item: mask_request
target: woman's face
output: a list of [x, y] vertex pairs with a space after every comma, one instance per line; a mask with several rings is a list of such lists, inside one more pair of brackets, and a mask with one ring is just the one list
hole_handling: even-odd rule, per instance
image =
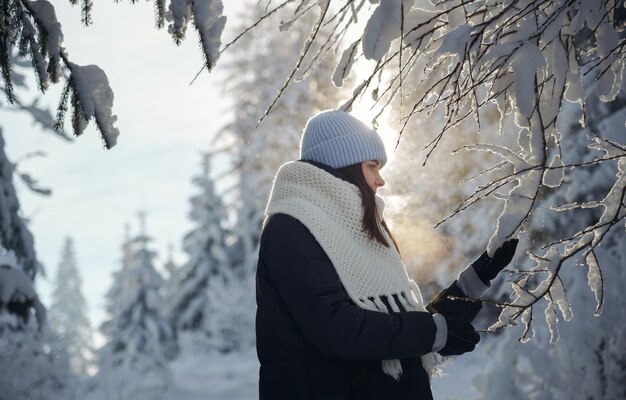
[[361, 163], [363, 174], [368, 185], [372, 189], [375, 194], [378, 188], [384, 186], [385, 182], [380, 173], [380, 168], [383, 163], [379, 160], [368, 160]]

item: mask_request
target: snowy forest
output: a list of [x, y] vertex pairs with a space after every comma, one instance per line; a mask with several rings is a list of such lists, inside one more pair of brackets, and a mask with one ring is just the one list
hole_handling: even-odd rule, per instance
[[390, 160], [381, 173], [387, 183], [379, 192], [386, 202], [385, 217], [398, 242], [408, 274], [420, 284], [426, 302], [447, 286], [485, 249], [490, 255], [507, 239], [519, 238], [517, 255], [485, 294], [476, 325], [482, 340], [473, 352], [453, 358], [431, 382], [434, 399], [625, 399], [626, 391], [626, 308], [621, 291], [626, 275], [626, 0], [157, 0], [145, 2], [95, 2], [91, 0], [0, 0], [0, 273], [0, 400], [258, 399], [259, 366], [255, 346], [255, 278], [262, 225], [274, 176], [281, 165], [298, 158], [302, 131], [309, 117], [327, 108], [348, 111], [380, 131]]

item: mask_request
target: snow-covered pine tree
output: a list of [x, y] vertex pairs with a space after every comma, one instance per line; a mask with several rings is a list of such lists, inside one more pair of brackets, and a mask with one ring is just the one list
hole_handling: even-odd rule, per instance
[[179, 267], [177, 264], [174, 259], [174, 245], [169, 243], [168, 248], [168, 257], [164, 264], [163, 263], [163, 268], [167, 274], [168, 278], [170, 278], [175, 275]]
[[13, 182], [15, 168], [14, 164], [9, 161], [4, 150], [4, 140], [2, 130], [0, 127], [0, 247], [6, 251], [12, 251], [15, 255], [23, 272], [32, 280], [42, 268], [37, 259], [34, 247], [34, 240], [24, 221], [19, 214], [20, 210], [19, 202]]
[[247, 273], [243, 278], [235, 271], [226, 268], [209, 281], [207, 292], [209, 297], [205, 311], [209, 317], [204, 328], [208, 334], [206, 345], [210, 350], [226, 353], [249, 350], [254, 348], [255, 340], [254, 322], [256, 306], [254, 294], [256, 285], [255, 276]]
[[77, 263], [73, 239], [67, 236], [64, 242], [60, 261], [57, 268], [52, 296], [52, 301], [48, 314], [49, 327], [56, 337], [63, 353], [67, 354], [70, 366], [73, 372], [80, 375], [86, 375], [93, 364], [94, 350], [92, 340], [92, 330], [88, 315], [88, 308], [82, 290], [82, 282]]
[[4, 140], [0, 129], [0, 393], [8, 398], [14, 399], [27, 398], [42, 400], [62, 395], [68, 381], [68, 371], [60, 361], [58, 355], [52, 354], [44, 348], [46, 310], [40, 301], [34, 286], [35, 275], [43, 269], [37, 259], [31, 234], [25, 222], [21, 217], [19, 203], [13, 181], [15, 166], [7, 158], [4, 151]]
[[172, 284], [168, 285], [168, 316], [175, 329], [196, 331], [200, 334], [208, 334], [204, 329], [211, 315], [207, 315], [207, 303], [209, 299], [208, 286], [210, 281], [224, 270], [232, 268], [225, 240], [226, 232], [224, 227], [227, 217], [226, 211], [221, 199], [215, 191], [214, 184], [211, 175], [210, 160], [208, 156], [202, 155], [202, 171], [192, 180], [199, 192], [190, 199], [191, 207], [189, 216], [195, 227], [183, 238], [183, 249], [188, 255], [188, 261], [174, 274]]
[[23, 270], [13, 252], [8, 252], [0, 245], [0, 398], [4, 399], [63, 400], [73, 392], [69, 384], [71, 380], [69, 369], [62, 354], [52, 352], [50, 347], [45, 345], [51, 341], [45, 325], [46, 310], [39, 300], [31, 278]]
[[[0, 393], [2, 398], [19, 399], [27, 398], [40, 400], [62, 399], [71, 394], [70, 371], [65, 362], [65, 354], [50, 347], [54, 340], [46, 328], [46, 311], [39, 299], [34, 283], [36, 276], [44, 270], [36, 256], [33, 237], [28, 228], [26, 220], [22, 217], [14, 179], [19, 179], [29, 190], [47, 196], [51, 190], [41, 187], [33, 177], [20, 170], [18, 163], [10, 161], [5, 153], [3, 132], [0, 127]], [[49, 129], [52, 118], [50, 113], [38, 105], [38, 97], [28, 103], [17, 100], [10, 106], [0, 103], [0, 108], [8, 108], [13, 111], [24, 112], [32, 118], [34, 123]], [[25, 81], [20, 69], [25, 67], [23, 62], [10, 58], [16, 68], [13, 72], [16, 87], [26, 88]], [[56, 137], [68, 139], [63, 132], [59, 130]], [[21, 158], [26, 159], [40, 153], [33, 153]], [[6, 88], [0, 87], [0, 91], [6, 92]]]
[[163, 306], [159, 289], [164, 281], [155, 269], [153, 262], [156, 255], [148, 246], [152, 239], [146, 234], [144, 213], [139, 213], [140, 223], [140, 233], [126, 240], [122, 247], [122, 268], [114, 274], [114, 282], [107, 296], [108, 320], [104, 322], [101, 329], [108, 342], [99, 351], [99, 374], [102, 384], [108, 387], [115, 388], [129, 396], [135, 390], [152, 386], [161, 387], [168, 384], [167, 359], [173, 352], [172, 330], [163, 314]]

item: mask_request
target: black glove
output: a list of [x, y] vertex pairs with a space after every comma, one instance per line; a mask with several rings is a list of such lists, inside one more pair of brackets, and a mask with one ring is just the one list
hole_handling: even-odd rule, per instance
[[476, 344], [480, 341], [480, 337], [471, 324], [464, 320], [448, 318], [444, 316], [447, 324], [447, 338], [445, 346], [437, 352], [442, 356], [459, 355], [474, 350]]
[[486, 250], [472, 265], [476, 273], [483, 283], [489, 285], [491, 280], [493, 280], [501, 270], [505, 268], [510, 262], [514, 256], [518, 241], [518, 239], [512, 239], [503, 243], [503, 245], [496, 250], [492, 259], [487, 254]]
[[[454, 281], [449, 287], [441, 291], [426, 307], [428, 312], [441, 314], [446, 317], [456, 319], [462, 319], [471, 322], [476, 316], [482, 308], [482, 303], [479, 301], [471, 301], [466, 295], [458, 286]], [[448, 298], [448, 296], [452, 296], [453, 298]]]

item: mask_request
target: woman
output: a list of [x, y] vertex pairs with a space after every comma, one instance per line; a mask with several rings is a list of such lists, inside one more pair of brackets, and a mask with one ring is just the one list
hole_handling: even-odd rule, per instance
[[489, 281], [511, 260], [516, 244], [515, 240], [506, 242], [491, 259], [486, 252], [473, 264], [464, 270], [456, 281], [424, 308], [417, 284], [409, 278], [401, 261], [397, 246], [383, 218], [384, 201], [375, 194], [385, 183], [379, 172], [386, 162], [385, 148], [377, 133], [349, 114], [338, 110], [321, 112], [308, 121], [301, 142], [301, 160], [284, 164], [276, 175], [267, 209], [260, 247], [257, 274], [257, 353], [261, 364], [259, 386], [260, 400], [432, 399], [429, 380], [434, 368], [434, 352], [447, 356], [472, 351], [480, 338], [470, 323], [481, 308], [480, 301], [462, 301], [448, 296], [476, 299], [489, 287]]

